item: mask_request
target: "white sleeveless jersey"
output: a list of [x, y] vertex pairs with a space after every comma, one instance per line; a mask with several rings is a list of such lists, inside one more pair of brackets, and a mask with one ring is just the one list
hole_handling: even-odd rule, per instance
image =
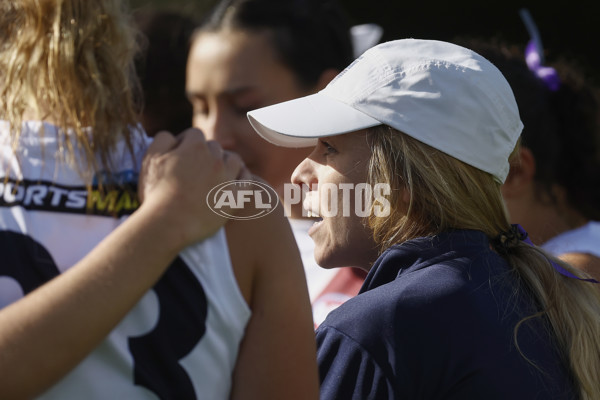
[[591, 221], [586, 224], [578, 228], [564, 232], [552, 238], [542, 245], [543, 248], [556, 255], [561, 255], [567, 253], [584, 253], [600, 257], [600, 221]]
[[[101, 344], [78, 366], [39, 398], [44, 399], [228, 399], [231, 387], [231, 376], [250, 311], [241, 294], [234, 276], [225, 236], [222, 229], [214, 236], [183, 251], [152, 290], [148, 292]], [[138, 132], [135, 137], [136, 161], [132, 159], [124, 143], [119, 143], [114, 160], [118, 173], [111, 176], [120, 187], [101, 194], [95, 186], [89, 196], [78, 174], [58, 160], [57, 131], [53, 125], [26, 121], [17, 155], [11, 149], [7, 123], [0, 121], [0, 249], [2, 253], [0, 264], [0, 307], [6, 306], [76, 263], [124, 220], [137, 206], [135, 188], [140, 161], [148, 142], [143, 133]]]

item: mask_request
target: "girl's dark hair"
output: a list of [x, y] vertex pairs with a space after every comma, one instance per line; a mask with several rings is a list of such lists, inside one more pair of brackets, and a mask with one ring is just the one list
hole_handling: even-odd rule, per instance
[[157, 9], [149, 9], [143, 8], [133, 13], [133, 19], [141, 34], [138, 38], [142, 50], [136, 59], [136, 69], [142, 86], [144, 98], [144, 115], [153, 122], [145, 128], [149, 136], [154, 136], [159, 130], [167, 130], [173, 132], [180, 132], [190, 126], [193, 113], [192, 106], [187, 98], [185, 90], [186, 68], [190, 38], [197, 25], [195, 20], [179, 12]]
[[350, 34], [350, 26], [345, 12], [335, 0], [225, 0], [218, 3], [202, 24], [200, 31], [216, 31], [226, 28], [238, 30], [263, 31], [269, 32], [275, 50], [282, 63], [291, 69], [297, 77], [300, 84], [306, 87], [313, 87], [318, 81], [323, 71], [330, 69], [342, 70], [353, 61], [353, 52]]
[[561, 83], [559, 89], [555, 91], [549, 89], [526, 65], [522, 47], [491, 40], [469, 39], [462, 38], [455, 41], [475, 51], [488, 59], [502, 72], [512, 87], [524, 126], [522, 134], [522, 145], [530, 149], [534, 155], [536, 164], [535, 181], [544, 199], [554, 200], [552, 193], [552, 185], [558, 184], [566, 190], [568, 203], [587, 219], [600, 220], [600, 99], [598, 89], [593, 87], [591, 83], [586, 81], [582, 70], [576, 65], [566, 60], [559, 60], [547, 65], [557, 69]]

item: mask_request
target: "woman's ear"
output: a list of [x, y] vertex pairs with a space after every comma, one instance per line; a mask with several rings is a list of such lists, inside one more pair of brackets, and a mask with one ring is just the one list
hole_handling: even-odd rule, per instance
[[510, 170], [506, 180], [502, 187], [502, 193], [505, 198], [511, 198], [518, 197], [524, 193], [534, 181], [536, 171], [535, 158], [531, 150], [526, 147], [521, 147], [517, 156], [510, 162]]

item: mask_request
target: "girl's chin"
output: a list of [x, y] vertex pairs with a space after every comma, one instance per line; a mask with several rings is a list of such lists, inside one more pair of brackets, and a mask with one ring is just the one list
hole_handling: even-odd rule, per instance
[[340, 263], [340, 257], [336, 257], [336, 253], [330, 249], [320, 249], [318, 245], [315, 248], [315, 260], [320, 267], [326, 269], [331, 269], [346, 266], [342, 263]]

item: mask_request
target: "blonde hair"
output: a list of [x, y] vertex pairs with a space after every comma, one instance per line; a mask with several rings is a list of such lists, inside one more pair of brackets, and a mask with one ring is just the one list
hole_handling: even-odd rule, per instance
[[[134, 96], [139, 90], [132, 61], [137, 49], [135, 34], [123, 9], [122, 0], [0, 0], [0, 26], [3, 32], [0, 39], [0, 118], [9, 121], [13, 151], [18, 148], [24, 116], [30, 113], [37, 119], [50, 121], [59, 127], [59, 146], [67, 161], [74, 162], [76, 154], [83, 154], [88, 171], [98, 171], [101, 166], [111, 172], [110, 155], [120, 135], [124, 138], [133, 156], [130, 127], [137, 122], [137, 111]], [[102, 165], [97, 165], [96, 156]]]
[[[473, 229], [482, 231], [491, 239], [511, 229], [501, 195], [500, 186], [491, 175], [466, 164], [387, 126], [379, 126], [368, 130], [368, 139], [372, 152], [369, 167], [369, 180], [372, 185], [376, 183], [389, 183], [392, 189], [390, 197], [391, 213], [387, 218], [370, 217], [369, 223], [377, 243], [384, 249], [394, 244], [417, 237], [435, 235], [450, 229]], [[597, 381], [600, 374], [600, 291], [589, 283], [562, 276], [554, 270], [549, 260], [556, 262], [575, 275], [580, 277], [584, 274], [535, 247], [518, 240], [504, 255], [521, 283], [521, 290], [531, 292], [541, 307], [541, 312], [523, 319], [515, 328], [514, 337], [518, 349], [517, 333], [520, 326], [532, 318], [544, 317], [549, 322], [550, 333], [556, 340], [559, 353], [569, 366], [581, 398], [587, 400], [600, 399], [600, 388]], [[408, 191], [410, 198], [408, 206], [403, 206], [404, 188]]]

